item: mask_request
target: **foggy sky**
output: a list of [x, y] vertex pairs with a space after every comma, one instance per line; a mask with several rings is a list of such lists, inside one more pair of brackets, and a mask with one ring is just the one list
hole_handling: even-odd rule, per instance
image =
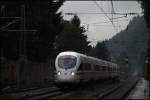
[[[127, 17], [123, 17], [125, 15], [113, 15], [113, 18], [120, 17], [122, 17], [122, 18], [115, 19], [113, 23], [114, 23], [115, 29], [109, 19], [104, 15], [106, 14], [79, 14], [82, 13], [103, 13], [100, 8], [96, 5], [95, 1], [65, 1], [63, 5], [58, 11], [58, 12], [62, 11], [63, 17], [65, 20], [69, 20], [74, 16], [72, 15], [66, 15], [63, 13], [77, 13], [81, 21], [81, 25], [84, 25], [86, 29], [89, 24], [89, 28], [88, 31], [84, 34], [87, 34], [88, 38], [92, 43], [90, 44], [94, 45], [98, 42], [96, 41], [102, 41], [106, 39], [108, 39], [115, 35], [117, 33], [126, 28], [129, 22], [135, 15], [128, 15]], [[138, 13], [141, 15], [142, 10], [139, 3], [136, 1], [113, 1], [113, 4], [115, 13], [132, 13], [130, 12]], [[99, 6], [106, 12], [104, 13], [111, 13], [112, 9], [111, 2], [112, 1], [96, 1]], [[110, 17], [108, 18], [112, 18], [112, 14], [108, 14], [106, 15]], [[118, 19], [118, 23], [117, 21]]]

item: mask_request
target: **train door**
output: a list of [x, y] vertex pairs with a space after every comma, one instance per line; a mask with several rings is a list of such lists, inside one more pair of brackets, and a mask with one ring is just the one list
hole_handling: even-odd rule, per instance
[[91, 71], [92, 73], [91, 68], [91, 64], [89, 63], [82, 63], [83, 69], [83, 74], [84, 72], [83, 76], [84, 80], [88, 81], [89, 80], [93, 77], [92, 76]]
[[81, 63], [77, 71], [77, 74], [80, 81], [83, 81], [84, 77], [84, 75], [83, 64]]
[[78, 74], [81, 81], [84, 81], [89, 80], [92, 75], [91, 74], [91, 64], [87, 63], [81, 63], [78, 70]]

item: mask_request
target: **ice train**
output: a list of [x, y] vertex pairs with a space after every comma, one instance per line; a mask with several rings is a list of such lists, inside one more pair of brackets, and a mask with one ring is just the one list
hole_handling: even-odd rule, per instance
[[77, 83], [85, 81], [101, 79], [111, 79], [113, 78], [118, 79], [120, 77], [120, 73], [119, 66], [116, 64], [111, 62], [96, 58], [92, 57], [82, 54], [76, 52], [66, 51], [67, 52], [62, 52], [57, 55], [55, 62], [55, 69], [56, 67], [55, 74], [55, 83], [59, 83], [64, 84], [69, 83]]

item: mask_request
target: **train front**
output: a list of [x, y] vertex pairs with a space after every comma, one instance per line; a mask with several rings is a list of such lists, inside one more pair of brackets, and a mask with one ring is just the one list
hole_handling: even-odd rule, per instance
[[78, 82], [78, 78], [76, 74], [76, 70], [78, 65], [78, 59], [77, 55], [73, 54], [75, 53], [69, 52], [70, 53], [63, 52], [65, 53], [60, 53], [57, 57], [55, 63], [56, 70], [55, 73], [55, 83], [66, 84], [73, 84]]

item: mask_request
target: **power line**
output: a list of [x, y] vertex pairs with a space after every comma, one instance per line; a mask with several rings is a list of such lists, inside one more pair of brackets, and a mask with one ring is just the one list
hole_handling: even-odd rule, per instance
[[[90, 23], [91, 24], [98, 24], [105, 23], [109, 23], [111, 21], [104, 21], [102, 22]], [[113, 22], [123, 21], [127, 21], [125, 20], [114, 20]]]
[[126, 15], [124, 16], [112, 18], [110, 19], [112, 20], [121, 18], [126, 17], [128, 16]]
[[112, 25], [116, 31], [117, 32], [116, 28], [112, 21], [109, 17], [105, 12], [103, 9], [103, 7], [102, 9], [96, 1], [93, 2], [96, 4], [96, 5], [104, 14], [110, 21], [112, 24]]
[[82, 14], [92, 14], [90, 15], [94, 14], [92, 15], [99, 14], [105, 14], [110, 15], [108, 14], [121, 15], [126, 15], [124, 16], [129, 15], [139, 15], [141, 13], [136, 13], [132, 12], [128, 13], [108, 13], [104, 12], [106, 13], [102, 13], [94, 12], [96, 13], [90, 12], [77, 12], [79, 13], [75, 12], [74, 13], [72, 12], [70, 13], [63, 13], [66, 15], [74, 15], [79, 14], [77, 15]]
[[2, 29], [6, 28], [11, 25], [11, 24], [16, 23], [16, 22], [21, 20], [21, 17], [20, 19], [18, 18], [8, 23], [7, 25], [0, 27], [0, 30], [4, 30]]
[[[111, 10], [112, 8], [111, 13], [106, 13], [102, 7], [100, 7], [100, 6], [96, 1], [96, 0], [93, 2], [97, 5], [96, 6], [102, 11], [98, 13], [96, 12], [92, 13], [94, 12], [86, 12], [72, 13], [63, 13], [66, 15], [73, 15], [86, 14], [94, 14], [92, 15], [99, 14], [104, 14], [109, 20], [109, 22], [101, 22], [103, 23], [107, 23], [111, 22], [111, 23], [113, 27], [116, 31], [117, 33], [118, 30], [114, 23], [115, 22], [122, 21], [117, 19], [125, 17], [127, 17], [127, 15], [139, 15], [140, 13], [131, 12], [127, 13], [116, 13], [114, 9], [114, 6], [112, 0], [111, 1]], [[113, 17], [113, 15], [123, 15], [119, 17]], [[112, 18], [111, 18], [107, 15], [112, 15]], [[119, 26], [120, 30], [122, 30], [121, 27], [120, 28]], [[116, 19], [115, 21], [113, 20]]]

